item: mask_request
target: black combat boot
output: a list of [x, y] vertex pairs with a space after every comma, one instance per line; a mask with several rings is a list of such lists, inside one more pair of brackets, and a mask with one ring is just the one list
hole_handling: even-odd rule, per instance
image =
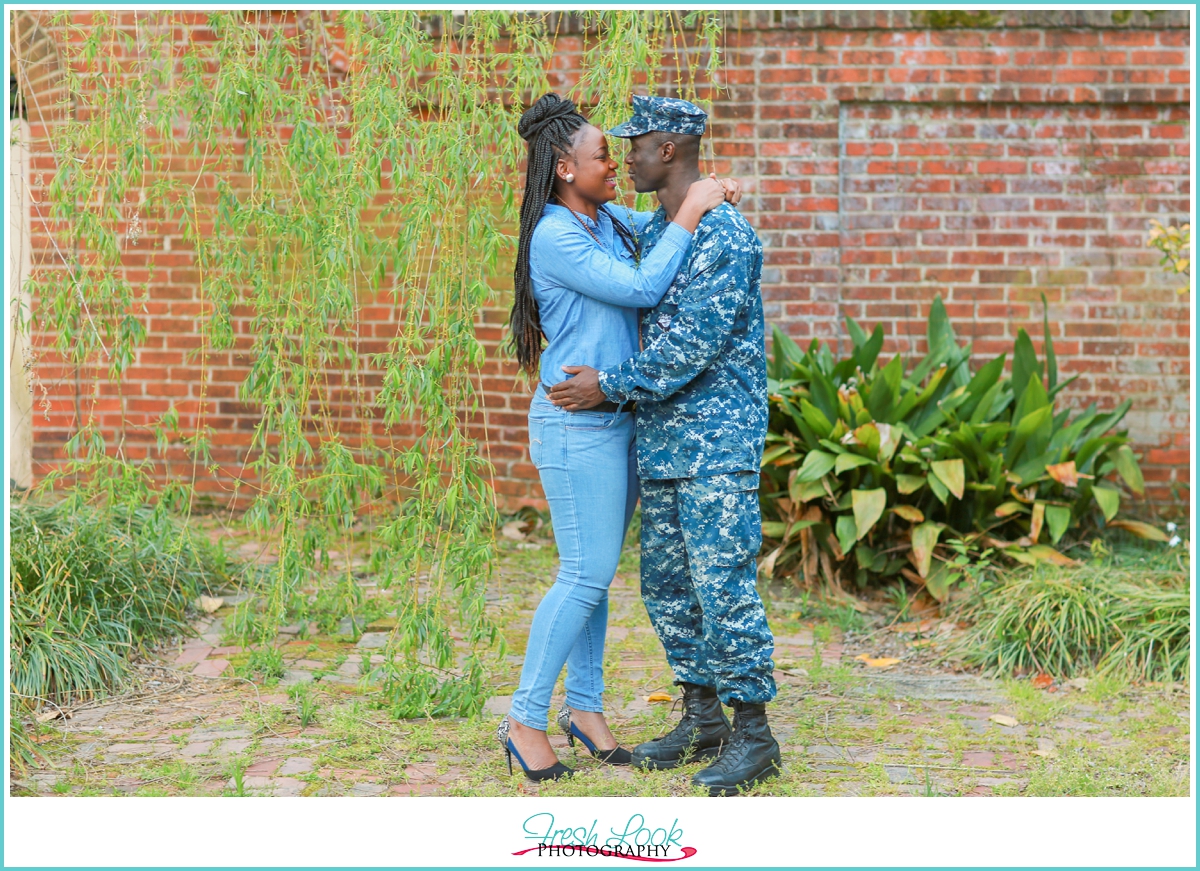
[[714, 763], [697, 773], [692, 779], [693, 783], [708, 789], [710, 796], [733, 795], [763, 779], [782, 773], [780, 747], [770, 732], [767, 720], [765, 705], [734, 701], [733, 735], [728, 744]]
[[731, 728], [714, 688], [683, 682], [683, 716], [677, 726], [669, 733], [652, 741], [640, 744], [633, 751], [633, 766], [655, 769], [671, 769], [685, 762], [714, 758], [731, 738]]

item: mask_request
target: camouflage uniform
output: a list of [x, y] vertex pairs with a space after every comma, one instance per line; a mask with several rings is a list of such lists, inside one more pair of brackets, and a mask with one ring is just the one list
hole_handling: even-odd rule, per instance
[[[676, 279], [658, 306], [643, 315], [641, 327], [644, 351], [599, 375], [600, 387], [611, 401], [637, 400], [636, 429], [642, 508], [642, 596], [678, 681], [716, 688], [722, 702], [762, 703], [774, 698], [773, 640], [756, 587], [756, 556], [762, 541], [757, 479], [767, 426], [766, 370], [760, 280], [763, 248], [751, 227], [732, 205], [723, 204], [703, 217], [694, 235], [692, 246]], [[609, 133], [633, 136], [665, 126], [640, 118], [656, 110], [634, 97], [635, 118]], [[647, 248], [666, 230], [666, 212], [660, 208], [640, 235]], [[678, 106], [665, 106], [658, 114], [679, 112]]]

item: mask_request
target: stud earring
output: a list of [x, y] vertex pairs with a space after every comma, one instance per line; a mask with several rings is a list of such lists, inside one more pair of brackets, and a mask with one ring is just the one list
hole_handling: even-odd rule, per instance
[[567, 173], [565, 176], [565, 181], [568, 183], [573, 183], [575, 176], [571, 173]]

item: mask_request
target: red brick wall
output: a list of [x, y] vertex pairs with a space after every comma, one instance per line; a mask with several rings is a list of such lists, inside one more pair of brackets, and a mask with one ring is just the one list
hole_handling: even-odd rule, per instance
[[[714, 105], [712, 150], [717, 169], [745, 180], [744, 210], [765, 244], [764, 300], [768, 320], [795, 337], [845, 341], [845, 313], [866, 327], [883, 324], [890, 350], [920, 349], [931, 299], [941, 293], [961, 338], [971, 338], [979, 360], [1006, 351], [1022, 326], [1041, 344], [1041, 295], [1046, 296], [1061, 372], [1082, 375], [1064, 396], [1074, 406], [1135, 401], [1126, 423], [1141, 448], [1152, 499], [1171, 502], [1189, 479], [1189, 307], [1144, 244], [1149, 220], [1187, 220], [1189, 205], [1187, 114], [1191, 79], [1186, 13], [1135, 14], [1115, 23], [1111, 12], [1007, 12], [969, 29], [924, 12], [745, 12], [727, 20], [724, 92]], [[199, 342], [191, 327], [200, 309], [189, 248], [168, 232], [143, 238], [137, 268], [152, 264], [150, 334], [125, 403], [149, 414], [199, 395], [195, 366], [184, 362], [184, 352]], [[479, 334], [491, 354], [481, 381], [497, 489], [507, 507], [542, 501], [534, 470], [528, 461], [524, 417], [529, 397], [512, 364], [499, 351], [507, 301], [480, 314]], [[223, 476], [240, 464], [237, 433], [253, 423], [253, 409], [238, 408], [232, 396], [246, 366], [236, 353], [216, 368], [206, 396], [225, 398]], [[71, 379], [53, 378], [53, 426], [35, 419], [35, 473], [57, 462], [76, 400]], [[575, 79], [581, 42], [564, 26], [553, 74], [564, 89]], [[388, 305], [363, 308], [363, 341], [383, 343], [396, 322]], [[192, 15], [188, 27], [203, 35], [204, 17]]]

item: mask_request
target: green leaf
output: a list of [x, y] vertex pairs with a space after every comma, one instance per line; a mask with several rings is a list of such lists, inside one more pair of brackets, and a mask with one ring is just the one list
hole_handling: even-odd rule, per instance
[[793, 523], [789, 529], [787, 534], [789, 539], [798, 532], [804, 529], [816, 525], [820, 521], [812, 520], [801, 520]]
[[913, 528], [912, 533], [912, 548], [919, 576], [924, 578], [928, 576], [934, 548], [940, 535], [943, 525], [935, 522], [925, 522]]
[[871, 381], [869, 394], [866, 398], [865, 405], [873, 420], [888, 420], [890, 413], [900, 399], [900, 386], [903, 376], [903, 360], [898, 354], [882, 369], [877, 377]]
[[926, 476], [922, 475], [896, 474], [897, 489], [900, 493], [907, 495], [915, 492], [925, 485], [926, 481]]
[[962, 499], [965, 485], [965, 477], [963, 459], [957, 458], [949, 460], [935, 461], [930, 463], [931, 471], [957, 499]]
[[955, 571], [946, 563], [939, 563], [930, 573], [925, 583], [925, 588], [936, 601], [945, 602], [949, 595], [949, 588], [962, 577], [961, 572]]
[[796, 342], [780, 330], [778, 326], [773, 326], [772, 335], [772, 378], [782, 379], [785, 365], [796, 365], [804, 359], [804, 354]]
[[841, 515], [837, 518], [836, 525], [836, 530], [837, 538], [843, 554], [849, 554], [851, 551], [857, 539], [857, 532], [854, 518], [849, 515]]
[[887, 499], [886, 491], [882, 488], [868, 490], [853, 490], [853, 510], [858, 539], [862, 539], [876, 523], [886, 507]]
[[825, 495], [825, 490], [823, 484], [819, 479], [814, 481], [804, 482], [800, 482], [798, 474], [792, 481], [789, 490], [789, 495], [794, 502], [799, 503], [805, 503], [813, 499], [821, 497]]
[[827, 376], [818, 368], [814, 366], [811, 371], [810, 389], [813, 404], [821, 411], [828, 420], [834, 420], [838, 418], [838, 407], [836, 391]]
[[1022, 395], [1032, 379], [1036, 379], [1040, 384], [1042, 376], [1042, 371], [1030, 338], [1025, 331], [1021, 329], [1015, 342], [1012, 369], [1012, 378], [1011, 382], [1015, 401], [1019, 403]]
[[788, 453], [792, 450], [792, 446], [785, 444], [773, 446], [765, 450], [763, 454], [760, 466], [764, 467], [776, 459]]
[[1002, 385], [998, 382], [990, 388], [979, 401], [969, 416], [969, 423], [976, 425], [983, 424], [991, 420], [1001, 409], [996, 408], [997, 404], [997, 398], [1001, 395]]
[[1112, 520], [1118, 512], [1120, 500], [1120, 492], [1105, 483], [1094, 486], [1092, 491], [1094, 499], [1102, 510], [1106, 522]]
[[1045, 511], [1045, 518], [1052, 544], [1057, 544], [1070, 525], [1071, 517], [1071, 509], [1061, 506], [1047, 505]]
[[1044, 405], [1021, 418], [1014, 431], [1005, 452], [1005, 462], [1011, 468], [1015, 466], [1030, 439], [1042, 428], [1048, 428], [1052, 415], [1052, 406]]
[[1049, 398], [1041, 382], [1040, 376], [1033, 375], [1015, 405], [1013, 414], [1015, 419], [1019, 420], [1028, 414], [1044, 406], [1051, 405]]
[[1042, 293], [1044, 336], [1044, 352], [1046, 356], [1048, 385], [1052, 395], [1057, 383], [1057, 363], [1051, 335], [1048, 323], [1048, 305], [1044, 293]]
[[801, 414], [808, 425], [819, 438], [827, 438], [834, 426], [828, 417], [806, 399], [801, 399], [800, 404]]
[[1139, 466], [1132, 450], [1128, 445], [1122, 445], [1117, 450], [1113, 458], [1118, 472], [1127, 485], [1138, 495], [1144, 495], [1144, 480]]
[[868, 423], [854, 429], [854, 438], [865, 452], [867, 456], [876, 457], [880, 456], [881, 448], [881, 433], [876, 423]]
[[853, 347], [857, 349], [866, 344], [867, 338], [866, 334], [858, 323], [850, 316], [846, 314], [846, 322], [848, 331], [850, 335]]
[[994, 386], [998, 384], [1003, 371], [1006, 355], [1002, 354], [980, 368], [968, 383], [966, 392], [970, 397], [962, 406], [961, 416], [971, 419], [981, 403]]
[[937, 499], [944, 505], [947, 503], [950, 493], [945, 484], [935, 475], [930, 474], [927, 478], [927, 482], [931, 490]]
[[762, 533], [764, 537], [777, 539], [783, 537], [787, 529], [787, 523], [783, 521], [764, 521], [762, 524]]
[[866, 457], [857, 454], [849, 453], [845, 453], [837, 456], [835, 467], [835, 474], [842, 475], [845, 471], [865, 465], [871, 465], [874, 461]]
[[836, 460], [836, 455], [822, 451], [811, 451], [806, 455], [796, 480], [802, 483], [818, 480], [829, 472], [834, 467]]
[[874, 365], [883, 346], [884, 336], [881, 326], [876, 326], [870, 338], [863, 343], [856, 343], [856, 349], [854, 353], [854, 360], [864, 373], [869, 373]]
[[927, 343], [930, 356], [942, 358], [957, 348], [956, 339], [942, 300], [939, 294], [934, 300], [932, 305], [927, 328]]

